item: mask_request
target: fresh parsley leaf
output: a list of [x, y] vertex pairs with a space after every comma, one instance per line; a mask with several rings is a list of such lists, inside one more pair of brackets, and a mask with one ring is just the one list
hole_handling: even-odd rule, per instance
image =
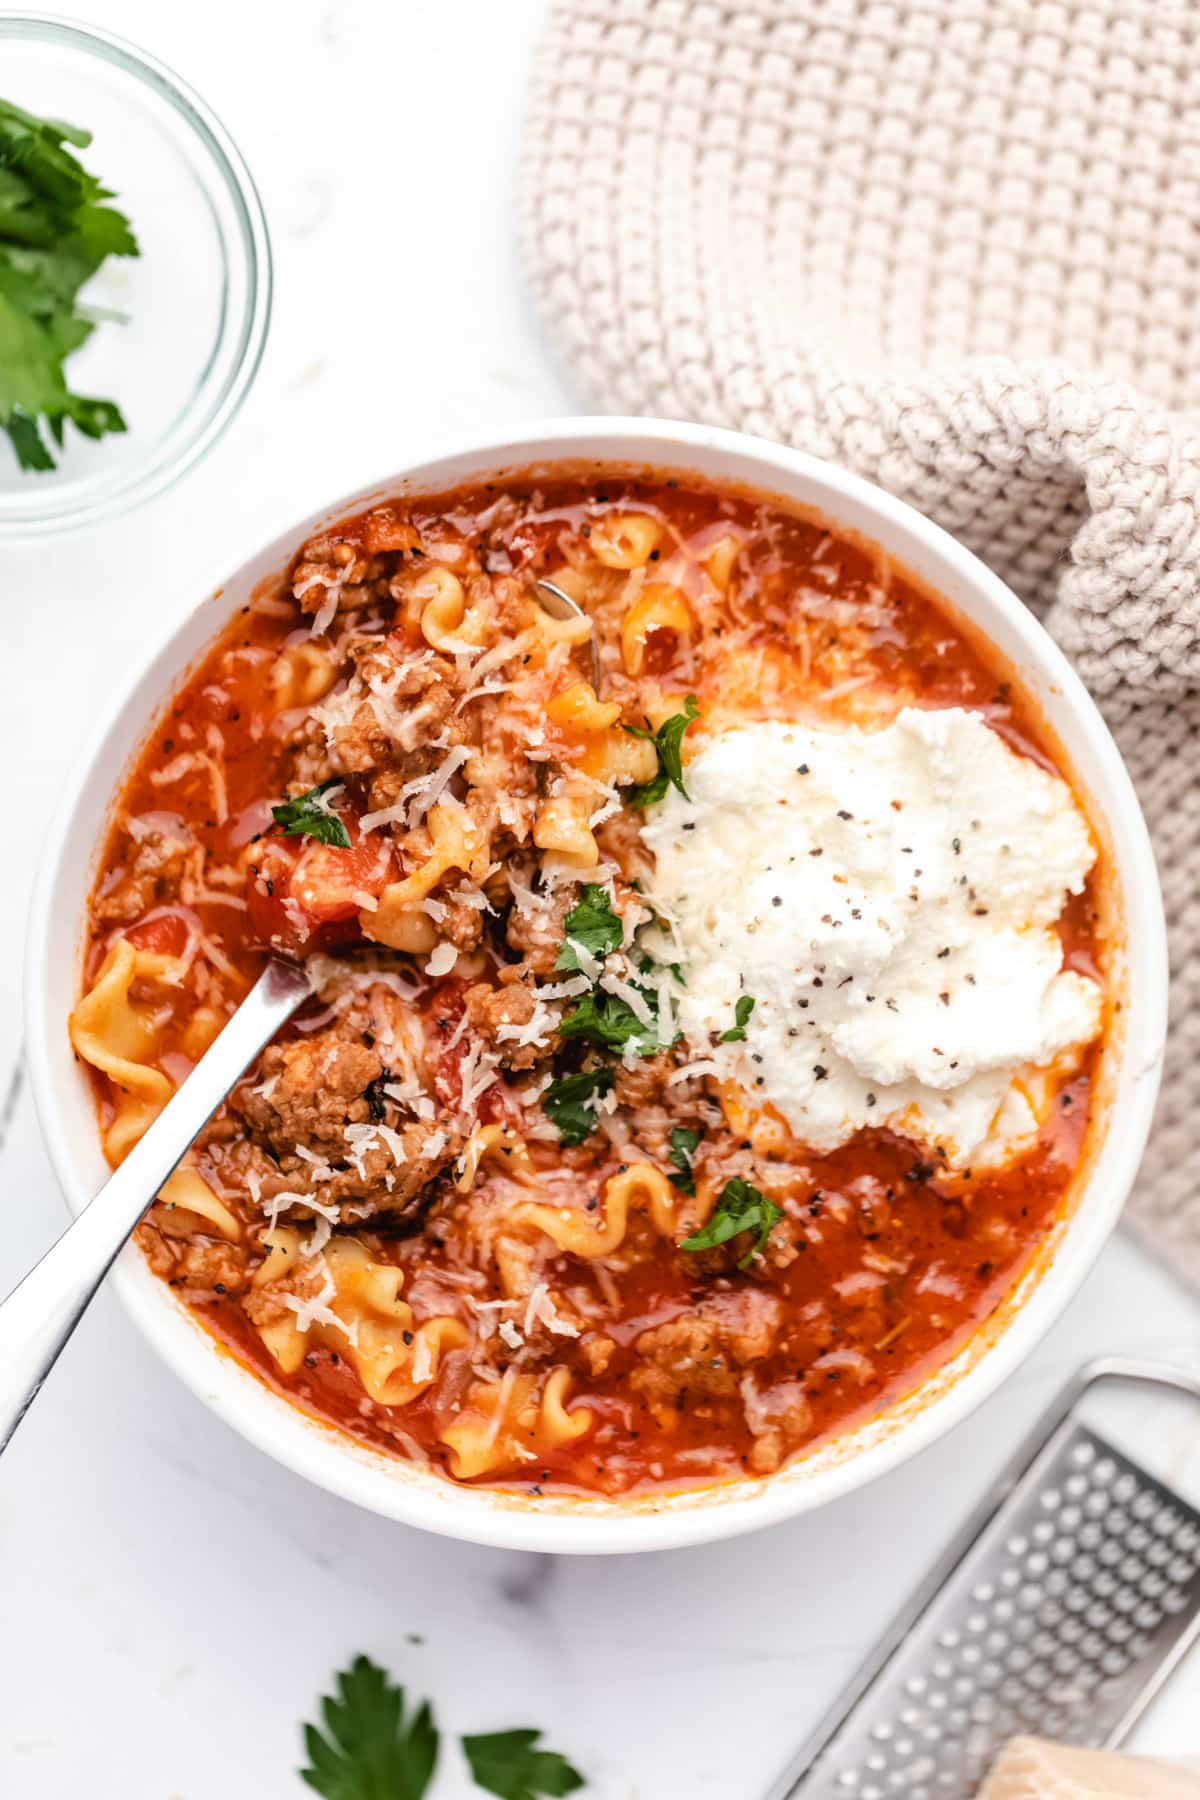
[[281, 804], [272, 806], [273, 817], [284, 835], [309, 836], [324, 844], [346, 849], [351, 848], [351, 841], [344, 823], [329, 807], [323, 797], [329, 789], [342, 785], [341, 778], [335, 776], [302, 794]]
[[476, 1785], [503, 1800], [537, 1800], [541, 1797], [559, 1797], [574, 1793], [585, 1785], [584, 1778], [560, 1753], [537, 1748], [542, 1732], [530, 1729], [516, 1730], [462, 1737], [462, 1746]]
[[672, 1185], [681, 1192], [691, 1195], [695, 1194], [695, 1181], [692, 1169], [692, 1159], [703, 1134], [698, 1130], [681, 1127], [671, 1129], [669, 1160], [678, 1172], [669, 1177]]
[[56, 121], [42, 120], [0, 99], [0, 431], [7, 433], [22, 468], [41, 472], [55, 467], [52, 446], [61, 446], [67, 421], [89, 438], [126, 430], [123, 418], [114, 402], [77, 394], [68, 388], [62, 364], [90, 335], [95, 320], [76, 304], [79, 291], [109, 255], [136, 256], [139, 248], [123, 214], [104, 203], [112, 196], [67, 147], [86, 148], [91, 134]]
[[689, 798], [682, 777], [681, 747], [684, 734], [700, 713], [695, 695], [688, 695], [683, 712], [670, 716], [655, 732], [648, 728], [627, 725], [623, 728], [632, 735], [652, 742], [656, 750], [659, 766], [657, 775], [650, 782], [629, 788], [626, 793], [629, 804], [637, 808], [643, 808], [664, 798], [669, 785], [674, 785], [685, 799]]
[[349, 1668], [336, 1676], [337, 1696], [324, 1696], [320, 1702], [324, 1731], [306, 1723], [304, 1735], [308, 1766], [300, 1770], [302, 1780], [325, 1800], [421, 1800], [430, 1784], [437, 1760], [439, 1736], [427, 1701], [414, 1712], [406, 1715], [404, 1690], [394, 1685], [385, 1671], [360, 1654]]
[[719, 1042], [731, 1042], [744, 1040], [746, 1036], [745, 1028], [756, 1005], [756, 999], [747, 995], [743, 995], [738, 998], [735, 1008], [735, 1026], [720, 1034]]
[[751, 1184], [740, 1178], [734, 1178], [725, 1183], [709, 1221], [703, 1228], [682, 1241], [680, 1248], [691, 1253], [716, 1247], [744, 1231], [756, 1232], [756, 1240], [739, 1261], [739, 1268], [746, 1268], [757, 1254], [762, 1252], [772, 1229], [783, 1217], [783, 1211]]
[[576, 944], [595, 957], [602, 957], [621, 946], [623, 939], [623, 924], [613, 910], [608, 890], [601, 885], [588, 884], [583, 887], [581, 900], [565, 918], [565, 936], [554, 966], [556, 971], [573, 971], [579, 969]]
[[658, 1000], [655, 992], [633, 983], [652, 1014], [650, 1024], [643, 1023], [625, 999], [602, 990], [584, 994], [560, 1022], [559, 1031], [562, 1038], [577, 1038], [619, 1055], [631, 1044], [642, 1057], [652, 1056], [665, 1046], [660, 1041], [658, 1027]]
[[560, 1078], [551, 1083], [542, 1096], [543, 1109], [559, 1131], [560, 1142], [567, 1147], [578, 1145], [592, 1133], [596, 1126], [596, 1101], [608, 1093], [612, 1086], [614, 1074], [610, 1068], [598, 1068]]

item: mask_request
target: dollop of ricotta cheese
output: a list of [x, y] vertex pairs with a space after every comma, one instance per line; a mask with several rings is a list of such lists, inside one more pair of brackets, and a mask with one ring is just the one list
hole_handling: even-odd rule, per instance
[[[1064, 969], [1056, 923], [1068, 894], [1080, 892], [1096, 854], [1084, 816], [1064, 780], [1011, 749], [976, 712], [909, 709], [876, 732], [764, 720], [731, 729], [707, 742], [687, 764], [688, 798], [672, 789], [642, 828], [657, 869], [648, 898], [670, 924], [686, 987], [678, 998], [678, 1023], [694, 1054], [779, 1111], [800, 1140], [820, 1153], [836, 1148], [864, 1126], [887, 1126], [943, 1152], [952, 1164], [1005, 1162], [1030, 1141], [1056, 1065], [1072, 1061], [1101, 1029], [1102, 993], [1095, 981]], [[754, 998], [743, 1041], [721, 1043], [742, 996]]]

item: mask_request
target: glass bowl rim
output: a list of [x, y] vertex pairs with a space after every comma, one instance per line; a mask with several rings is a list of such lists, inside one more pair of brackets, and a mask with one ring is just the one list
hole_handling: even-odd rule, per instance
[[[0, 8], [0, 40], [35, 42], [94, 57], [144, 86], [173, 110], [232, 206], [236, 228], [235, 245], [245, 269], [245, 299], [225, 311], [213, 351], [235, 341], [234, 359], [215, 390], [210, 391], [207, 369], [187, 406], [144, 459], [134, 459], [123, 474], [97, 489], [80, 491], [68, 482], [7, 513], [0, 507], [0, 541], [14, 543], [70, 532], [124, 514], [174, 484], [215, 445], [239, 411], [261, 364], [270, 325], [274, 279], [270, 238], [263, 203], [245, 158], [225, 126], [196, 90], [163, 61], [118, 34], [58, 14]], [[232, 260], [222, 239], [223, 265], [228, 274]]]

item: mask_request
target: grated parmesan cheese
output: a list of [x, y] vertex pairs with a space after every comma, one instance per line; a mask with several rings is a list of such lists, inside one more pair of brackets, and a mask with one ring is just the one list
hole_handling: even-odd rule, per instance
[[525, 1315], [523, 1328], [526, 1338], [530, 1335], [536, 1322], [540, 1321], [551, 1332], [562, 1336], [579, 1337], [579, 1328], [559, 1314], [550, 1295], [548, 1283], [540, 1282], [535, 1285], [530, 1295]]
[[425, 965], [425, 973], [431, 978], [439, 978], [449, 974], [456, 964], [458, 956], [457, 948], [451, 942], [443, 941], [436, 946]]
[[431, 1349], [427, 1339], [418, 1333], [416, 1337], [410, 1375], [412, 1382], [419, 1384], [426, 1383], [433, 1378], [433, 1362]]
[[653, 1023], [653, 1014], [643, 995], [635, 985], [608, 970], [600, 976], [599, 987], [623, 1001], [642, 1025], [649, 1025]]
[[322, 1275], [322, 1285], [315, 1294], [304, 1299], [292, 1293], [280, 1296], [282, 1303], [296, 1314], [297, 1329], [303, 1334], [308, 1332], [315, 1322], [340, 1330], [352, 1345], [357, 1345], [357, 1322], [348, 1326], [330, 1307], [329, 1302], [336, 1297], [336, 1284], [322, 1254], [316, 1259]]

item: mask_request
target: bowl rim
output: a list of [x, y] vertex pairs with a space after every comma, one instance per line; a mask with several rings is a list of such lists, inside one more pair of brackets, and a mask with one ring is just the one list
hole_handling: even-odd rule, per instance
[[[116, 68], [166, 102], [186, 128], [232, 206], [234, 229], [232, 244], [219, 231], [226, 288], [219, 331], [193, 395], [174, 423], [119, 475], [29, 491], [25, 506], [25, 489], [13, 490], [0, 506], [0, 543], [17, 544], [74, 531], [121, 516], [173, 486], [215, 446], [239, 412], [262, 363], [272, 314], [274, 277], [270, 236], [261, 196], [244, 156], [217, 114], [190, 84], [161, 59], [115, 32], [53, 12], [0, 9], [0, 41], [37, 42], [93, 57]], [[244, 269], [245, 299], [240, 305], [228, 305], [231, 253]], [[209, 393], [212, 364], [229, 343], [233, 345], [232, 359], [218, 386]]]
[[[1116, 1067], [1127, 1088], [1114, 1099], [1100, 1146], [1081, 1182], [1058, 1248], [997, 1336], [974, 1333], [974, 1360], [944, 1383], [935, 1375], [921, 1385], [915, 1410], [883, 1409], [884, 1435], [812, 1474], [790, 1471], [645, 1507], [616, 1500], [562, 1508], [487, 1489], [462, 1488], [384, 1457], [310, 1418], [225, 1353], [129, 1246], [115, 1264], [114, 1281], [123, 1303], [148, 1340], [194, 1393], [258, 1448], [317, 1485], [390, 1518], [462, 1540], [500, 1548], [589, 1554], [678, 1548], [733, 1536], [791, 1518], [868, 1484], [932, 1444], [988, 1398], [1037, 1343], [1076, 1291], [1111, 1233], [1134, 1178], [1150, 1128], [1167, 1026], [1166, 926], [1149, 836], [1127, 771], [1099, 711], [1059, 647], [1005, 583], [943, 529], [866, 479], [808, 454], [733, 430], [647, 418], [577, 416], [539, 421], [437, 446], [420, 462], [343, 496], [260, 545], [224, 583], [190, 587], [191, 610], [177, 612], [94, 726], [67, 780], [43, 847], [30, 911], [26, 955], [26, 1018], [31, 1085], [50, 1159], [72, 1214], [85, 1206], [94, 1188], [79, 1159], [99, 1162], [99, 1138], [67, 1133], [63, 1045], [67, 1021], [52, 1012], [54, 970], [83, 921], [55, 904], [82, 837], [90, 846], [89, 871], [99, 844], [95, 811], [77, 821], [96, 760], [124, 731], [123, 768], [196, 653], [182, 650], [210, 603], [268, 555], [276, 567], [314, 529], [399, 490], [435, 491], [479, 475], [560, 461], [697, 469], [697, 458], [753, 464], [753, 476], [701, 470], [702, 479], [743, 481], [765, 493], [781, 493], [827, 514], [833, 523], [870, 538], [873, 525], [848, 525], [846, 510], [868, 515], [881, 534], [910, 539], [953, 575], [967, 606], [958, 609], [991, 641], [992, 632], [968, 610], [975, 604], [1020, 645], [1030, 667], [1062, 703], [1103, 780], [1088, 782], [1087, 797], [1110, 833], [1109, 855], [1121, 886], [1130, 1003]], [[224, 619], [212, 614], [202, 641], [210, 642]]]

